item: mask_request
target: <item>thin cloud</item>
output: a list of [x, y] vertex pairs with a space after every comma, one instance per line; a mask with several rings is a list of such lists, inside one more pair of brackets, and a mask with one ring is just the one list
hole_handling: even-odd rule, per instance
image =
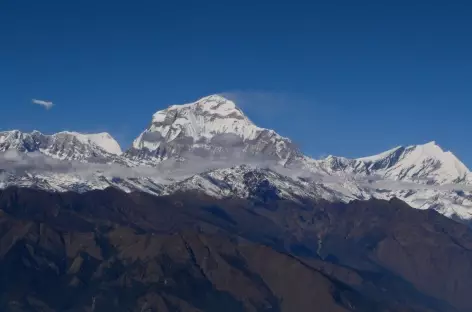
[[[314, 99], [310, 99], [301, 94], [285, 92], [259, 91], [248, 91], [232, 90], [219, 93], [222, 96], [227, 98], [232, 101], [256, 124], [266, 128], [272, 129], [277, 124], [285, 120], [289, 117], [292, 119], [297, 119], [301, 124], [315, 123], [316, 112], [312, 108], [319, 104]], [[298, 143], [293, 136], [290, 137], [292, 142]], [[298, 127], [300, 132], [307, 128], [306, 127]], [[289, 136], [287, 134], [279, 133], [285, 136]], [[310, 116], [309, 120], [306, 116]]]
[[302, 166], [298, 165], [288, 168], [281, 166], [273, 159], [262, 156], [249, 156], [243, 152], [239, 153], [235, 152], [221, 158], [202, 157], [190, 154], [184, 156], [188, 160], [184, 163], [169, 159], [162, 162], [156, 167], [141, 166], [129, 167], [118, 164], [84, 163], [77, 161], [70, 161], [54, 159], [38, 152], [32, 152], [26, 154], [13, 150], [0, 153], [0, 184], [11, 173], [20, 175], [30, 173], [43, 175], [62, 174], [82, 177], [84, 179], [94, 179], [100, 176], [105, 176], [111, 178], [131, 179], [150, 178], [161, 184], [169, 184], [206, 171], [243, 165], [268, 169], [295, 180], [302, 179], [315, 184], [338, 185], [349, 188], [358, 187], [376, 192], [384, 190], [395, 191], [408, 190], [423, 191], [430, 190], [440, 192], [461, 191], [472, 192], [472, 185], [457, 184], [435, 185], [386, 179], [378, 176], [369, 176], [361, 177], [350, 174], [340, 175], [328, 175], [322, 172], [309, 172]]
[[40, 100], [36, 99], [34, 99], [33, 98], [32, 103], [35, 104], [39, 105], [43, 107], [47, 110], [51, 109], [53, 106], [54, 105], [53, 102], [49, 101]]
[[243, 110], [259, 119], [263, 119], [263, 121], [270, 121], [285, 114], [293, 109], [293, 105], [302, 101], [300, 97], [296, 95], [279, 92], [255, 91], [239, 91], [226, 91], [219, 94], [233, 101]]

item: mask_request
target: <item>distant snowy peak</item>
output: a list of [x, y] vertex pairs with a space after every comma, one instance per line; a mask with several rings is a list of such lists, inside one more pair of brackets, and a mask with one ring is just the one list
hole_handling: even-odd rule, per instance
[[355, 159], [349, 159], [341, 157], [331, 156], [321, 161], [319, 165], [323, 170], [331, 174], [340, 172], [353, 174], [374, 175], [394, 180], [398, 180], [428, 184], [442, 184], [466, 182], [470, 177], [470, 171], [455, 155], [448, 151], [445, 151], [434, 142], [430, 142], [423, 145], [416, 145], [405, 147], [397, 147], [377, 155]]
[[409, 146], [405, 148], [397, 148], [389, 154], [377, 159], [361, 158], [360, 160], [365, 162], [369, 169], [381, 172], [387, 177], [399, 180], [414, 180], [419, 181], [423, 180], [427, 183], [436, 183], [441, 184], [463, 182], [469, 173], [468, 168], [453, 154], [449, 151], [445, 151], [435, 142], [429, 142], [428, 144]]
[[83, 143], [93, 143], [107, 152], [111, 154], [119, 155], [123, 154], [121, 148], [117, 141], [108, 133], [105, 132], [101, 133], [91, 134], [85, 134], [74, 132], [64, 132], [74, 136]]
[[[194, 115], [199, 116], [208, 116], [219, 119], [225, 119], [230, 121], [220, 126], [230, 126], [234, 120], [244, 120], [243, 124], [247, 126], [254, 126], [254, 125], [233, 102], [219, 95], [211, 95], [192, 103], [179, 105], [173, 105], [164, 110], [156, 112], [153, 116], [153, 123], [163, 123], [168, 115], [180, 112], [184, 115], [193, 112]], [[199, 133], [205, 135], [204, 130]], [[238, 131], [235, 128], [234, 131]]]
[[283, 163], [289, 161], [293, 156], [302, 154], [294, 146], [290, 140], [279, 135], [272, 130], [261, 128], [257, 126], [237, 107], [235, 103], [219, 95], [211, 95], [192, 103], [180, 105], [173, 105], [154, 114], [150, 125], [133, 143], [132, 149], [127, 152], [128, 156], [135, 159], [151, 159], [157, 162], [170, 158], [180, 159], [189, 153], [207, 157], [212, 157], [226, 154], [235, 150], [240, 150], [250, 154], [272, 158]]
[[45, 135], [38, 131], [27, 133], [16, 130], [10, 131], [0, 132], [0, 152], [5, 152], [11, 150], [28, 153], [34, 152], [38, 152], [57, 159], [99, 162], [104, 163], [113, 162], [113, 159], [117, 154], [121, 154], [121, 149], [118, 144], [108, 133], [90, 134], [84, 134], [65, 131], [50, 135]]
[[[213, 95], [201, 99], [194, 103], [179, 105], [173, 105], [166, 109], [153, 114], [152, 123], [147, 132], [159, 133], [165, 141], [172, 141], [184, 136], [194, 139], [196, 141], [209, 139], [218, 134], [229, 133], [238, 135], [245, 139], [254, 139], [260, 129], [251, 122], [236, 106], [233, 102], [217, 95]], [[134, 142], [133, 146], [137, 148], [141, 145], [152, 148], [155, 146], [150, 142], [139, 138]]]

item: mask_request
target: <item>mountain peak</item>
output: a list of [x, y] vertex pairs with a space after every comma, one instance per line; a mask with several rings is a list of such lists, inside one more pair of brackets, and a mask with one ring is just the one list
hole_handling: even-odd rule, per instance
[[173, 105], [169, 106], [168, 108], [157, 112], [153, 115], [153, 122], [164, 122], [169, 113], [173, 116], [174, 115], [179, 112], [191, 111], [195, 115], [214, 115], [221, 118], [228, 117], [237, 117], [248, 120], [247, 118], [234, 102], [220, 95], [211, 95], [202, 98], [194, 102], [185, 104]]
[[418, 145], [413, 145], [413, 147], [420, 148], [421, 148], [423, 152], [432, 155], [444, 153], [444, 150], [435, 142], [437, 141], [431, 141], [424, 144]]
[[219, 104], [224, 103], [226, 103], [234, 107], [235, 109], [236, 105], [233, 101], [220, 94], [210, 94], [212, 95], [205, 96], [192, 103], [187, 104], [185, 105], [200, 104], [206, 104], [211, 106], [215, 103]]
[[444, 151], [435, 141], [419, 145], [413, 145], [405, 147], [400, 146], [377, 155], [366, 157], [356, 159], [365, 164], [370, 171], [397, 180], [427, 181], [429, 183], [436, 183], [440, 184], [453, 183], [464, 180], [469, 173], [469, 169], [452, 153], [448, 151]]
[[85, 134], [76, 132], [66, 131], [59, 132], [51, 135], [47, 135], [35, 130], [30, 133], [16, 130], [0, 132], [0, 151], [4, 152], [8, 150], [16, 150], [22, 152], [39, 152], [59, 159], [78, 160], [89, 159], [95, 155], [110, 154], [119, 155], [122, 153], [119, 145], [111, 135], [105, 132], [93, 134]]
[[106, 132], [101, 132], [103, 133], [87, 134], [86, 133], [86, 137], [91, 141], [106, 151], [106, 152], [117, 155], [121, 155], [123, 153], [119, 144], [110, 134]]
[[117, 141], [107, 132], [95, 133], [82, 133], [71, 131], [62, 131], [52, 135], [56, 137], [65, 136], [70, 136], [74, 137], [82, 143], [84, 144], [88, 144], [92, 143], [105, 151], [111, 154], [119, 155], [123, 153], [122, 152], [121, 148]]
[[191, 103], [170, 106], [166, 109], [159, 111], [153, 115], [151, 124], [134, 142], [130, 152], [134, 157], [158, 159], [158, 161], [171, 157], [182, 158], [183, 153], [191, 151], [198, 152], [201, 156], [208, 155], [223, 154], [233, 151], [236, 147], [250, 153], [266, 152], [278, 159], [285, 159], [291, 155], [294, 149], [290, 140], [282, 137], [271, 130], [258, 127], [238, 108], [234, 102], [220, 95], [210, 95]]

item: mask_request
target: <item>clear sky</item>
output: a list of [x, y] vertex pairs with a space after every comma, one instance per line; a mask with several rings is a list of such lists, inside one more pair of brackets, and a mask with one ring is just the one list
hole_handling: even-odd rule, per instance
[[[185, 103], [213, 93], [229, 93], [242, 100], [243, 110], [259, 125], [273, 129], [297, 142], [305, 152], [315, 157], [331, 154], [355, 157], [373, 154], [400, 145], [419, 144], [434, 140], [445, 149], [451, 150], [472, 168], [472, 1], [401, 1], [187, 1], [75, 1], [1, 0], [0, 5], [0, 85], [1, 129], [39, 130], [46, 133], [68, 130], [91, 132], [108, 130], [125, 147], [147, 126], [154, 112], [171, 104]], [[32, 104], [31, 99], [51, 100], [55, 105], [49, 111]]]

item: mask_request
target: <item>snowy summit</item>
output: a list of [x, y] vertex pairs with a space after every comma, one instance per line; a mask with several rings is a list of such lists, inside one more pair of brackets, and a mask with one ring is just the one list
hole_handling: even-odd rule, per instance
[[173, 105], [166, 109], [158, 112], [153, 115], [151, 124], [133, 143], [132, 149], [128, 152], [130, 156], [140, 159], [152, 159], [158, 162], [172, 157], [183, 158], [190, 154], [196, 154], [202, 156], [220, 156], [238, 149], [250, 155], [256, 155], [261, 153], [283, 163], [288, 161], [299, 152], [288, 138], [282, 137], [272, 130], [261, 128], [257, 126], [237, 107], [235, 103], [219, 95], [210, 95], [195, 102], [181, 105]]
[[108, 133], [88, 134], [84, 134], [76, 132], [63, 131], [50, 135], [46, 135], [38, 131], [28, 133], [17, 130], [0, 132], [0, 152], [4, 152], [10, 150], [16, 150], [20, 152], [38, 152], [57, 159], [68, 160], [76, 160], [83, 161], [92, 159], [96, 161], [99, 159], [106, 161], [111, 157], [122, 153], [120, 146], [114, 138]]

